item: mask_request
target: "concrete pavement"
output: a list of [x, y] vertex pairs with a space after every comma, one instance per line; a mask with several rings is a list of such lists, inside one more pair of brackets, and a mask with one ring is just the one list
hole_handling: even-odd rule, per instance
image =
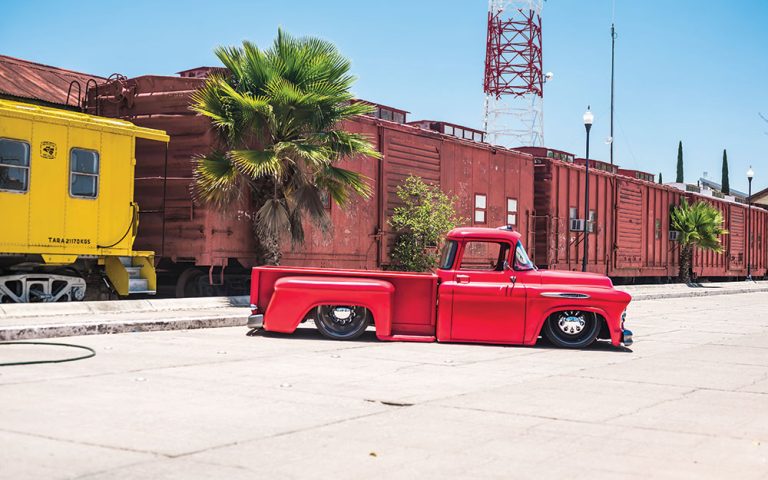
[[[631, 351], [603, 345], [580, 352], [540, 346], [534, 348], [447, 344], [378, 343], [370, 332], [360, 342], [327, 341], [307, 327], [291, 337], [274, 334], [246, 337], [244, 328], [233, 328], [85, 336], [60, 340], [95, 347], [98, 356], [79, 362], [0, 369], [0, 405], [2, 409], [0, 462], [3, 478], [162, 479], [219, 478], [421, 478], [767, 478], [768, 471], [768, 294], [756, 293], [685, 299], [649, 300], [630, 304], [628, 325], [637, 335]], [[3, 361], [74, 354], [55, 347], [0, 346]]]

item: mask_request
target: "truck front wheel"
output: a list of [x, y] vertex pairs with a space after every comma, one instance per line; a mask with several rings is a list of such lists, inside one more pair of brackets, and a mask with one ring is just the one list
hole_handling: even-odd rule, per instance
[[360, 337], [365, 331], [369, 322], [369, 312], [365, 307], [355, 306], [333, 305], [322, 305], [317, 307], [316, 318], [316, 325], [321, 334], [328, 338], [336, 340], [351, 340]]
[[554, 345], [564, 348], [584, 348], [590, 345], [595, 341], [600, 330], [600, 323], [596, 315], [592, 312], [580, 311], [563, 311], [552, 314], [544, 324], [544, 334]]

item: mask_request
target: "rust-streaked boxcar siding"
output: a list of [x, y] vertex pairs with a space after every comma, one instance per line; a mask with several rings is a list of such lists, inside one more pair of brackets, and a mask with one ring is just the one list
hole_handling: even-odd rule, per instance
[[609, 275], [615, 277], [630, 277], [639, 276], [662, 277], [676, 276], [678, 267], [677, 243], [669, 240], [669, 219], [670, 205], [678, 202], [682, 193], [673, 188], [617, 174], [616, 179], [617, 198], [616, 239], [616, 252], [612, 267], [609, 271]]
[[[358, 157], [340, 162], [338, 166], [359, 172], [368, 177], [372, 192], [372, 196], [366, 199], [356, 195], [351, 195], [349, 204], [343, 209], [331, 201], [329, 212], [332, 227], [325, 233], [310, 222], [305, 222], [305, 245], [295, 248], [285, 247], [281, 264], [288, 266], [303, 266], [372, 269], [377, 267], [379, 242], [377, 237], [379, 213], [377, 187], [379, 180], [379, 160], [367, 157]], [[345, 123], [344, 128], [350, 131], [366, 135], [376, 147], [380, 149], [379, 142], [378, 128], [373, 118]], [[282, 244], [289, 246], [290, 242], [287, 236]]]
[[[650, 277], [669, 278], [678, 275], [679, 244], [669, 240], [669, 215], [671, 206], [678, 204], [681, 197], [687, 194], [672, 187], [625, 176], [590, 170], [590, 209], [595, 211], [596, 224], [589, 236], [588, 271], [603, 273], [615, 278]], [[535, 217], [533, 251], [534, 261], [542, 268], [581, 270], [583, 255], [583, 234], [569, 231], [570, 208], [577, 208], [576, 218], [584, 219], [584, 167], [555, 159], [537, 157], [535, 168]], [[694, 259], [694, 271], [698, 276], [720, 277], [745, 275], [744, 268], [737, 263], [738, 253], [730, 269], [723, 254], [697, 250]], [[743, 223], [732, 219], [731, 209], [741, 213], [742, 205], [716, 201], [716, 205], [724, 211], [726, 226], [733, 225], [737, 239], [724, 238], [726, 248], [743, 251]], [[757, 254], [762, 256], [759, 264], [764, 266], [765, 250]], [[768, 213], [753, 213], [757, 219]], [[753, 266], [760, 272], [755, 259]]]
[[[696, 249], [694, 256], [694, 274], [703, 277], [745, 277], [747, 273], [746, 231], [747, 227], [747, 205], [689, 192], [685, 192], [689, 202], [704, 201], [718, 208], [723, 214], [725, 228], [730, 232], [721, 237], [724, 252], [718, 253]], [[750, 263], [752, 267], [752, 277], [766, 276], [766, 248], [765, 243], [768, 214], [767, 210], [753, 207], [751, 213], [750, 238]]]
[[768, 211], [761, 208], [751, 207], [750, 242], [750, 264], [752, 268], [752, 275], [755, 277], [760, 277], [768, 275], [768, 248], [766, 248], [768, 241]]
[[[458, 198], [457, 213], [468, 221], [466, 225], [495, 227], [507, 225], [508, 215], [507, 204], [508, 200], [516, 200], [517, 208], [514, 212], [516, 222], [511, 226], [523, 235], [527, 245], [530, 245], [533, 238], [530, 221], [533, 210], [533, 159], [530, 155], [485, 144], [478, 144], [467, 141], [459, 141], [447, 136], [443, 146], [441, 179], [440, 183], [444, 191]], [[486, 195], [485, 223], [474, 222], [475, 194]], [[479, 256], [485, 257], [485, 253], [477, 252]]]
[[[533, 252], [534, 262], [542, 268], [577, 270], [582, 269], [583, 249], [583, 233], [570, 231], [571, 209], [576, 208], [576, 218], [583, 219], [585, 215], [584, 209], [585, 167], [547, 158], [537, 158], [534, 170], [534, 179], [536, 195], [535, 204], [535, 237]], [[598, 273], [608, 274], [614, 221], [613, 210], [615, 203], [613, 199], [615, 179], [612, 175], [601, 171], [590, 171], [590, 211], [594, 211], [595, 219], [593, 231], [589, 233], [588, 256], [588, 271]]]

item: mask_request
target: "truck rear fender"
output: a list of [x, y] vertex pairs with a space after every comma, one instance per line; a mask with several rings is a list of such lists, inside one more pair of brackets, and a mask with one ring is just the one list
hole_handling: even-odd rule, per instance
[[312, 310], [321, 305], [344, 305], [365, 307], [371, 312], [376, 328], [377, 337], [386, 337], [391, 335], [393, 285], [387, 281], [356, 277], [289, 276], [281, 278], [275, 282], [274, 293], [266, 310], [264, 318], [264, 329], [268, 331], [287, 333], [293, 333], [300, 323]]

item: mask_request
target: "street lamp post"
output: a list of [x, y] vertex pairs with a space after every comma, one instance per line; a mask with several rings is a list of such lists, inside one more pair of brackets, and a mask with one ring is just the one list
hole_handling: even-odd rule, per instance
[[748, 186], [749, 184], [748, 193], [748, 199], [747, 231], [746, 246], [747, 276], [747, 280], [752, 280], [751, 273], [751, 259], [750, 252], [752, 243], [751, 240], [751, 194], [751, 189], [752, 181], [754, 176], [754, 172], [750, 166], [747, 172]]
[[583, 119], [586, 131], [586, 141], [585, 184], [585, 212], [584, 233], [583, 244], [584, 242], [583, 252], [582, 271], [587, 272], [588, 256], [589, 217], [589, 144], [590, 132], [594, 118], [589, 106], [587, 110], [583, 115]]

